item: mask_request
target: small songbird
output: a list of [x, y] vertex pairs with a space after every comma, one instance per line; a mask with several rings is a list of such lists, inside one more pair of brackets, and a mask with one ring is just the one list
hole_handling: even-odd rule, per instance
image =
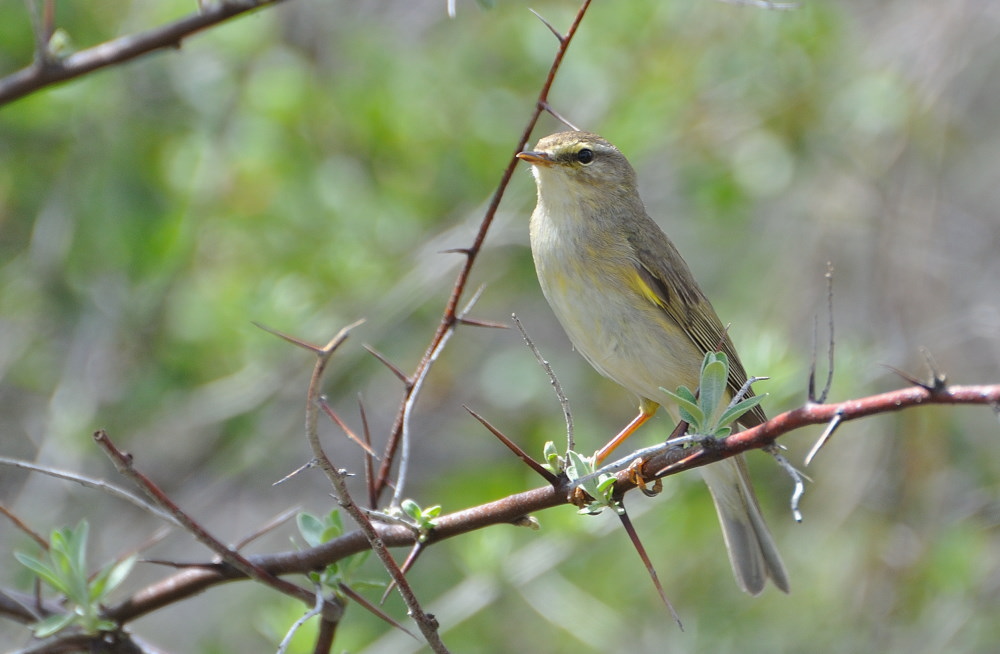
[[[668, 396], [659, 389], [697, 388], [704, 354], [720, 350], [729, 357], [729, 395], [736, 394], [748, 379], [728, 334], [675, 246], [647, 213], [638, 193], [636, 172], [617, 147], [596, 134], [568, 130], [541, 139], [533, 149], [516, 155], [530, 164], [537, 186], [537, 205], [530, 220], [530, 243], [537, 275], [544, 295], [574, 346], [597, 371], [639, 397], [639, 414], [595, 456], [598, 462], [651, 417]], [[701, 468], [716, 507], [735, 577], [741, 588], [754, 596], [762, 592], [768, 578], [782, 591], [790, 590], [785, 568], [762, 516], [742, 454]], [[739, 419], [745, 428], [767, 420], [759, 404]], [[672, 403], [664, 407], [678, 420], [677, 408]]]

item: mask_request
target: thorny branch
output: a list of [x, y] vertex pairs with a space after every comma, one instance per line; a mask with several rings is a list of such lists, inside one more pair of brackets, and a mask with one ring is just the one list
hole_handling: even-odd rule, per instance
[[41, 40], [51, 38], [51, 24], [45, 29], [37, 30], [36, 56], [31, 65], [0, 79], [0, 105], [9, 103], [54, 84], [82, 76], [99, 69], [116, 65], [162, 49], [179, 49], [185, 39], [200, 31], [213, 27], [234, 17], [265, 6], [277, 4], [285, 0], [226, 0], [203, 6], [201, 10], [171, 23], [137, 34], [124, 36], [72, 54], [64, 58], [59, 58], [50, 53], [48, 43]]
[[538, 120], [548, 105], [548, 95], [567, 50], [592, 0], [584, 0], [566, 34], [561, 36], [549, 23], [543, 21], [556, 36], [559, 44], [556, 53], [536, 102], [535, 107], [513, 151], [491, 200], [472, 245], [460, 251], [465, 257], [465, 262], [456, 280], [437, 329], [431, 341], [408, 384], [384, 451], [380, 468], [374, 484], [374, 495], [377, 499], [388, 485], [396, 452], [408, 423], [412, 404], [412, 400], [444, 343], [453, 331], [458, 321], [456, 312], [468, 281], [473, 266], [486, 238], [502, 198], [518, 164], [517, 153], [523, 151]]
[[[618, 492], [625, 493], [636, 487], [629, 466], [640, 455], [644, 462], [642, 472], [647, 481], [674, 474], [773, 443], [781, 436], [808, 425], [827, 423], [839, 411], [844, 421], [931, 404], [944, 405], [950, 404], [1000, 406], [1000, 384], [977, 386], [951, 386], [934, 391], [919, 387], [906, 388], [869, 397], [822, 405], [809, 404], [779, 415], [756, 427], [734, 434], [693, 456], [691, 448], [660, 445], [646, 449], [604, 467], [602, 471], [616, 471]], [[567, 503], [572, 489], [567, 480], [557, 486], [547, 485], [442, 516], [435, 520], [433, 529], [425, 535], [427, 545], [486, 527], [501, 524], [518, 524], [524, 516]], [[245, 578], [246, 574], [224, 562], [182, 570], [134, 594], [122, 603], [108, 608], [107, 618], [125, 623], [218, 584]], [[369, 548], [369, 538], [359, 530], [350, 532], [314, 548], [246, 557], [254, 566], [275, 576], [316, 570]], [[390, 524], [372, 524], [373, 528], [386, 547], [412, 547], [419, 536], [408, 526]], [[0, 610], [16, 619], [31, 621], [25, 614], [5, 611], [0, 601]]]

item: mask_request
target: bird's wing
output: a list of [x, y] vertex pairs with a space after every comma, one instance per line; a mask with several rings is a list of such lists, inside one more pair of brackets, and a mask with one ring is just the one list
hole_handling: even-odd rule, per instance
[[[702, 353], [719, 350], [727, 355], [729, 362], [729, 374], [728, 385], [733, 395], [747, 382], [747, 375], [730, 338], [712, 306], [701, 290], [679, 252], [660, 229], [650, 220], [654, 228], [637, 237], [629, 237], [636, 259], [634, 263], [644, 296], [659, 307], [670, 319], [681, 328]], [[748, 427], [764, 422], [766, 417], [759, 404], [742, 417], [740, 422]], [[662, 252], [665, 247], [672, 255], [668, 261], [652, 254], [654, 250]], [[753, 395], [751, 390], [747, 395]]]

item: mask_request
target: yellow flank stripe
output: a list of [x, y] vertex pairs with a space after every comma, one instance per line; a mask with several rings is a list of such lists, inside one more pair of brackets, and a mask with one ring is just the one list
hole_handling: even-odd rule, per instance
[[633, 271], [631, 277], [632, 287], [641, 295], [654, 304], [662, 309], [666, 309], [663, 299], [654, 289], [649, 286], [637, 271]]

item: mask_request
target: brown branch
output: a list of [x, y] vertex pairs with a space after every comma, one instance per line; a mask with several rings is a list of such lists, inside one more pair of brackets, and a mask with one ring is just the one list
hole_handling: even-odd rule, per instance
[[121, 37], [78, 52], [59, 60], [43, 53], [47, 44], [39, 44], [39, 50], [32, 64], [12, 74], [0, 79], [0, 105], [10, 103], [34, 92], [61, 82], [82, 76], [99, 69], [123, 63], [161, 49], [179, 49], [185, 39], [200, 31], [213, 27], [234, 17], [265, 6], [277, 4], [284, 0], [221, 0], [195, 13], [163, 26], [140, 33]]
[[[417, 624], [432, 650], [440, 654], [447, 654], [448, 650], [440, 638], [436, 619], [423, 610], [412, 588], [365, 511], [361, 509], [353, 499], [346, 485], [347, 470], [336, 468], [325, 452], [319, 437], [317, 408], [320, 404], [322, 379], [333, 354], [346, 339], [351, 329], [359, 323], [341, 329], [327, 345], [321, 348], [306, 346], [318, 355], [307, 393], [306, 420], [306, 435], [313, 453], [313, 461], [326, 475], [334, 489], [339, 505], [358, 524], [370, 548], [377, 556], [391, 578], [408, 609], [408, 613]], [[338, 423], [346, 430], [346, 426], [336, 417]]]
[[[695, 451], [685, 450], [685, 458], [694, 458], [682, 466], [670, 469], [669, 474], [705, 465], [748, 450], [764, 448], [774, 443], [778, 437], [808, 425], [827, 424], [836, 419], [841, 423], [878, 414], [888, 413], [929, 404], [961, 405], [974, 404], [1000, 407], [1000, 384], [975, 386], [953, 386], [934, 389], [917, 386], [839, 403], [823, 404], [810, 403], [802, 407], [777, 415], [766, 422], [713, 443], [710, 447]], [[664, 452], [655, 457], [645, 458], [643, 476], [656, 477], [666, 467], [676, 466], [676, 453]]]
[[219, 556], [224, 562], [245, 575], [272, 587], [281, 592], [311, 604], [313, 598], [309, 591], [279, 578], [255, 565], [240, 553], [230, 548], [214, 537], [201, 525], [182, 510], [150, 479], [134, 467], [132, 457], [118, 448], [103, 429], [94, 433], [94, 440], [105, 451], [120, 474], [136, 483], [156, 504], [169, 513], [190, 533]]
[[[760, 425], [716, 442], [708, 449], [695, 450], [668, 445], [662, 445], [642, 451], [644, 477], [650, 482], [657, 476], [672, 475], [750, 450], [768, 446], [781, 436], [808, 425], [823, 424], [839, 413], [845, 421], [932, 404], [973, 404], [1000, 407], [1000, 384], [980, 386], [953, 386], [934, 391], [918, 387], [902, 389], [874, 396], [825, 405], [808, 405], [783, 413]], [[498, 524], [518, 524], [527, 515], [567, 503], [572, 487], [563, 477], [559, 486], [545, 486], [515, 494], [498, 500], [445, 515], [434, 520], [434, 528], [426, 535], [425, 545]], [[227, 564], [219, 563], [183, 570], [136, 593], [122, 603], [108, 610], [107, 617], [124, 623], [218, 584], [244, 578], [244, 574]], [[273, 575], [282, 575], [316, 570], [370, 547], [368, 537], [360, 531], [354, 531], [311, 549], [246, 557], [257, 567]], [[379, 540], [387, 547], [412, 547], [419, 537], [411, 528], [402, 525], [372, 524]], [[621, 469], [616, 473], [618, 492], [625, 493], [636, 487], [627, 465], [619, 462], [607, 467]]]
[[437, 329], [415, 372], [411, 377], [413, 385], [408, 387], [395, 419], [384, 453], [379, 471], [374, 483], [374, 494], [377, 499], [388, 485], [392, 467], [408, 414], [412, 396], [420, 388], [420, 382], [427, 374], [443, 343], [454, 329], [457, 319], [456, 312], [478, 254], [482, 247], [499, 205], [519, 161], [515, 155], [523, 151], [538, 120], [548, 103], [548, 95], [566, 52], [583, 18], [591, 4], [591, 0], [584, 0], [566, 34], [561, 36], [547, 23], [557, 37], [559, 46], [537, 99], [535, 107], [514, 149], [491, 200], [472, 245], [461, 250], [466, 255], [465, 262], [456, 280]]

